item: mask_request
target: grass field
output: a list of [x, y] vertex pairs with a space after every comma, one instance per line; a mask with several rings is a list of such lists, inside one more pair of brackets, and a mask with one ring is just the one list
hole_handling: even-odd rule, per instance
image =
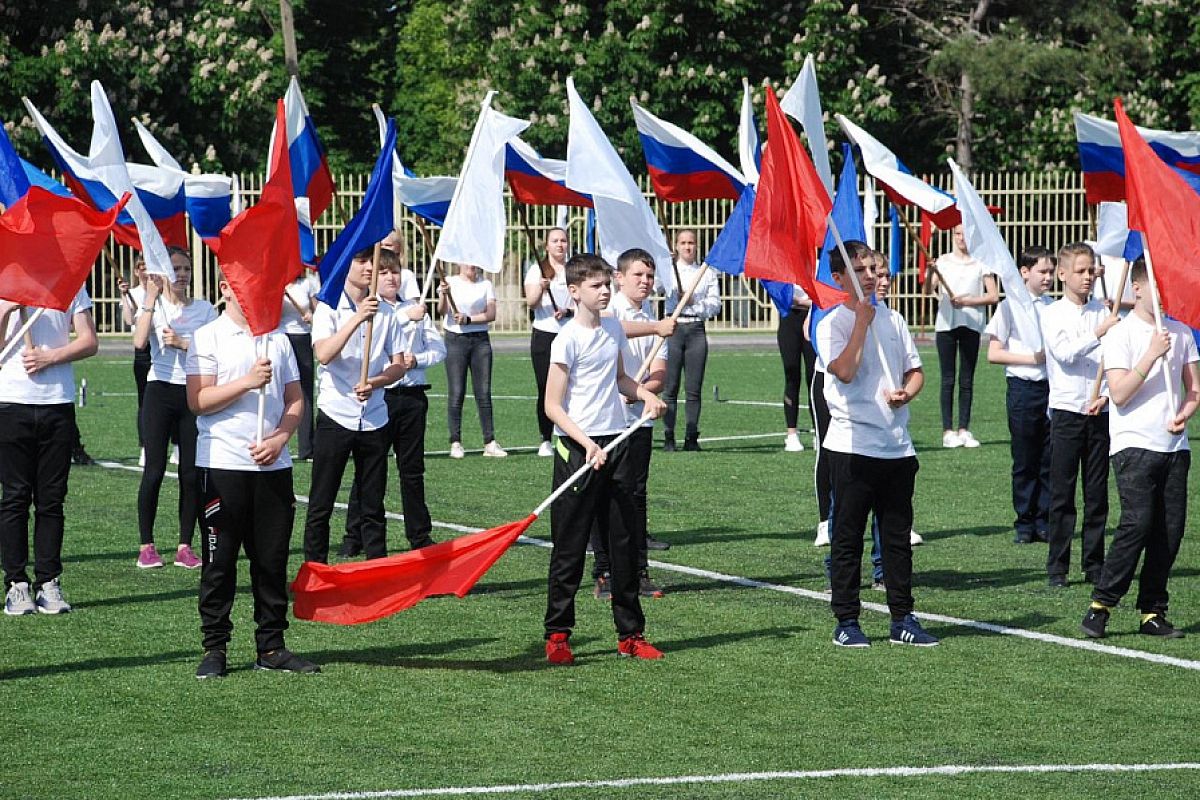
[[[668, 653], [661, 663], [618, 660], [609, 608], [580, 592], [575, 668], [548, 668], [541, 653], [547, 549], [520, 545], [506, 554], [467, 599], [437, 598], [389, 619], [351, 629], [296, 621], [288, 632], [288, 646], [323, 665], [320, 676], [254, 673], [250, 594], [239, 593], [227, 680], [198, 682], [197, 574], [180, 569], [136, 570], [136, 472], [96, 467], [74, 469], [68, 500], [63, 588], [77, 610], [67, 617], [0, 618], [0, 701], [7, 727], [0, 749], [0, 798], [250, 798], [284, 796], [426, 796], [443, 787], [506, 787], [504, 797], [622, 798], [833, 797], [1194, 797], [1200, 794], [1200, 769], [885, 775], [856, 771], [820, 778], [810, 772], [898, 767], [1175, 764], [1200, 761], [1197, 690], [1200, 685], [1200, 517], [1194, 512], [1172, 580], [1172, 619], [1189, 637], [1164, 643], [1138, 635], [1136, 610], [1124, 606], [1114, 613], [1106, 649], [1080, 651], [1054, 639], [1076, 640], [1089, 589], [1074, 576], [1066, 591], [1046, 587], [1043, 545], [1013, 545], [1002, 371], [980, 365], [973, 429], [984, 446], [975, 451], [941, 449], [935, 387], [916, 399], [912, 426], [921, 460], [916, 497], [916, 526], [928, 543], [914, 552], [917, 611], [1049, 634], [1036, 641], [946, 622], [926, 621], [943, 645], [932, 649], [889, 647], [886, 614], [866, 610], [862, 624], [877, 646], [861, 652], [834, 648], [828, 604], [811, 595], [823, 589], [822, 551], [813, 547], [812, 451], [784, 453], [780, 409], [710, 401], [714, 383], [725, 399], [777, 401], [783, 380], [775, 352], [720, 351], [711, 355], [702, 424], [703, 437], [776, 436], [709, 441], [703, 454], [655, 452], [650, 489], [651, 530], [674, 545], [651, 570], [668, 595], [647, 603], [648, 637]], [[521, 518], [550, 491], [550, 464], [524, 449], [505, 460], [428, 458], [428, 499], [435, 521], [483, 528]], [[94, 457], [136, 465], [133, 384], [128, 360], [94, 359], [78, 366], [93, 396], [79, 423]], [[532, 401], [497, 399], [497, 430], [504, 446], [537, 445]], [[532, 395], [529, 359], [507, 354], [496, 359], [495, 395]], [[176, 486], [166, 482], [157, 541], [170, 549]], [[445, 399], [432, 399], [428, 447], [445, 450]], [[716, 783], [591, 784], [598, 781], [725, 775]], [[465, 445], [481, 447], [473, 408], [467, 405]], [[1133, 658], [1116, 648], [1183, 659], [1172, 665]], [[809, 594], [732, 583], [720, 576], [739, 576]], [[293, 541], [292, 574], [300, 564], [301, 507]], [[297, 466], [296, 492], [307, 493], [308, 465]], [[721, 574], [704, 576], [673, 571], [671, 564]], [[546, 518], [535, 523], [530, 535], [548, 538]], [[925, 353], [931, 385], [937, 381], [936, 359]], [[404, 542], [399, 523], [391, 523], [393, 548]], [[394, 486], [387, 509], [400, 511]]]

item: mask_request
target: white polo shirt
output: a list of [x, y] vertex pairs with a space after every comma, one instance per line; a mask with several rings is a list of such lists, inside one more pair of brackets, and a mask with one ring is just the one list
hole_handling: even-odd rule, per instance
[[[891, 374], [901, 381], [906, 373], [923, 365], [903, 316], [883, 306], [877, 306], [858, 371], [851, 383], [844, 383], [828, 370], [824, 382], [824, 395], [830, 412], [830, 423], [822, 444], [831, 451], [883, 459], [897, 459], [916, 455], [908, 429], [909, 410], [907, 404], [894, 410], [887, 404], [884, 393], [889, 387], [888, 380], [879, 360], [879, 352], [872, 340], [878, 341], [890, 367]], [[817, 326], [818, 348], [829, 365], [839, 357], [849, 341], [854, 326], [855, 312], [840, 304], [822, 319]]]
[[[1110, 455], [1131, 447], [1168, 454], [1190, 449], [1186, 430], [1177, 435], [1166, 431], [1166, 425], [1175, 415], [1182, 397], [1182, 374], [1186, 365], [1200, 360], [1195, 341], [1189, 328], [1175, 320], [1163, 319], [1171, 341], [1171, 347], [1166, 357], [1155, 361], [1142, 384], [1124, 406], [1109, 404]], [[1131, 312], [1105, 335], [1102, 347], [1105, 368], [1132, 370], [1148, 349], [1157, 328]], [[1173, 385], [1175, 408], [1171, 408], [1166, 389], [1168, 375]]]
[[[352, 431], [369, 431], [381, 428], [387, 424], [388, 416], [383, 390], [374, 391], [365, 403], [359, 401], [352, 390], [359, 382], [364, 353], [366, 326], [364, 322], [351, 334], [343, 350], [328, 363], [319, 365], [319, 395], [316, 407], [339, 425]], [[404, 342], [395, 314], [387, 303], [381, 302], [375, 316], [367, 377], [378, 375], [390, 364], [393, 357], [403, 351]], [[314, 344], [332, 336], [356, 314], [356, 306], [343, 291], [336, 310], [321, 302], [314, 313], [312, 335]]]
[[[459, 313], [471, 316], [480, 315], [484, 313], [489, 302], [495, 302], [496, 298], [492, 282], [484, 277], [473, 281], [468, 281], [460, 275], [454, 275], [447, 278], [448, 290]], [[488, 323], [474, 323], [461, 325], [456, 322], [453, 313], [448, 310], [443, 322], [444, 331], [458, 334], [484, 332], [489, 328]]]
[[[567, 388], [564, 398], [564, 408], [572, 421], [589, 437], [617, 434], [626, 429], [625, 402], [617, 387], [618, 359], [626, 346], [626, 338], [619, 321], [613, 317], [602, 317], [595, 329], [584, 327], [574, 318], [564, 326], [551, 345], [550, 363], [564, 365], [568, 372]], [[567, 435], [556, 425], [556, 433], [561, 436]]]
[[[993, 274], [993, 270], [975, 258], [962, 259], [953, 253], [945, 253], [936, 260], [936, 266], [946, 285], [957, 296], [984, 294], [984, 276]], [[935, 331], [949, 331], [961, 326], [979, 332], [984, 331], [986, 318], [983, 306], [977, 306], [957, 308], [943, 291], [939, 296], [938, 310], [935, 325]]]
[[416, 361], [416, 365], [407, 371], [403, 377], [387, 388], [425, 386], [429, 383], [424, 370], [445, 361], [446, 348], [442, 337], [432, 319], [427, 315], [416, 321], [408, 319], [403, 312], [415, 304], [415, 300], [403, 300], [392, 306], [396, 313], [396, 318], [403, 322], [402, 331], [403, 340]]
[[[279, 458], [270, 465], [260, 466], [251, 459], [249, 447], [257, 438], [258, 391], [248, 391], [221, 410], [197, 416], [196, 466], [216, 469], [265, 472], [290, 468], [293, 462], [286, 446], [281, 450]], [[194, 332], [185, 367], [188, 375], [215, 376], [217, 385], [224, 385], [237, 380], [249, 373], [258, 359], [256, 338], [224, 315]], [[278, 427], [285, 409], [284, 392], [287, 384], [299, 381], [299, 371], [290, 342], [282, 331], [274, 331], [264, 336], [264, 356], [272, 363], [272, 378], [265, 388], [264, 435], [268, 435]]]
[[[1025, 342], [1020, 339], [1013, 315], [1010, 298], [1001, 302], [986, 329], [987, 334], [1001, 343], [1010, 353], [1022, 355], [1032, 355], [1042, 349], [1041, 342]], [[1005, 376], [1030, 381], [1047, 381], [1046, 364], [1016, 365], [1005, 365]], [[1045, 294], [1034, 299], [1034, 309], [1040, 320], [1041, 312], [1053, 302]]]
[[186, 384], [186, 351], [162, 344], [161, 338], [164, 329], [170, 327], [175, 334], [189, 343], [195, 331], [217, 318], [216, 309], [206, 300], [195, 298], [185, 305], [175, 306], [160, 295], [160, 300], [155, 303], [152, 320], [153, 330], [149, 338], [151, 353], [151, 365], [147, 380], [182, 385]]
[[[626, 337], [626, 343], [622, 350], [622, 367], [626, 375], [633, 378], [653, 348], [657, 336]], [[637, 306], [623, 294], [617, 291], [610, 303], [608, 313], [619, 321], [656, 322], [655, 318], [650, 314], [648, 300]], [[627, 426], [639, 420], [644, 412], [644, 402], [639, 401], [632, 404], [624, 403], [626, 422]], [[668, 341], [664, 341], [655, 358], [664, 360], [668, 359]], [[649, 420], [641, 427], [653, 427], [655, 421]]]
[[[75, 393], [73, 366], [69, 363], [53, 365], [32, 375], [26, 373], [22, 361], [25, 344], [16, 345], [0, 367], [0, 402], [34, 405], [53, 405], [73, 402]], [[47, 308], [29, 329], [35, 348], [43, 350], [57, 349], [69, 344], [71, 327], [75, 315], [92, 309], [92, 300], [82, 286], [65, 313]], [[22, 325], [19, 312], [14, 309], [9, 318], [4, 340], [7, 345]], [[36, 309], [27, 309], [28, 316], [36, 313]]]
[[1093, 300], [1084, 305], [1079, 305], [1064, 297], [1045, 307], [1041, 316], [1042, 332], [1045, 344], [1047, 374], [1050, 385], [1049, 408], [1083, 414], [1090, 401], [1092, 386], [1100, 366], [1100, 341], [1094, 331], [1110, 313], [1100, 302]]
[[[533, 308], [534, 318], [532, 325], [534, 329], [557, 334], [568, 320], [557, 320], [554, 315], [554, 306], [551, 302], [551, 295], [559, 310], [575, 309], [574, 299], [570, 296], [565, 280], [565, 274], [555, 274], [548, 289], [544, 290], [538, 305]], [[540, 284], [542, 273], [538, 263], [534, 262], [526, 270], [524, 277], [524, 284]]]
[[[716, 270], [708, 269], [695, 290], [688, 304], [680, 311], [680, 318], [684, 321], [706, 320], [714, 318], [720, 314], [722, 308]], [[680, 283], [666, 299], [664, 306], [664, 314], [669, 316], [673, 313], [686, 289], [695, 281], [695, 277], [703, 267], [702, 263], [686, 264], [677, 260], [674, 266]], [[661, 286], [661, 280], [656, 279], [656, 285]]]

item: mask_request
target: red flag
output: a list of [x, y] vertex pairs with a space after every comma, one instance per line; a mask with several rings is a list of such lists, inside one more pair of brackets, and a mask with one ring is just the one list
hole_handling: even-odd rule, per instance
[[431, 596], [453, 594], [461, 598], [467, 594], [478, 580], [537, 518], [534, 513], [522, 520], [386, 558], [331, 566], [315, 562], [304, 562], [291, 588], [294, 594], [293, 611], [295, 618], [344, 625], [371, 622], [406, 609]]
[[1200, 196], [1168, 165], [1145, 142], [1125, 113], [1122, 102], [1118, 98], [1114, 104], [1125, 161], [1125, 187], [1130, 229], [1142, 232], [1152, 259], [1160, 296], [1166, 313], [1193, 328], [1200, 328]]
[[832, 209], [832, 202], [807, 153], [781, 110], [773, 90], [765, 91], [767, 108], [768, 144], [764, 154], [745, 258], [745, 276], [800, 285], [819, 307], [824, 308], [842, 301], [845, 295], [815, 279], [818, 249], [824, 241], [827, 218]]
[[41, 307], [62, 311], [68, 308], [89, 274], [122, 209], [131, 195], [126, 194], [108, 211], [98, 211], [74, 198], [58, 196], [38, 186], [33, 186], [0, 217], [0, 297], [24, 306]]
[[209, 242], [240, 306], [253, 335], [258, 336], [276, 329], [280, 322], [284, 290], [301, 268], [297, 215], [294, 204], [283, 101], [277, 103], [277, 117], [269, 176], [257, 203], [229, 222], [216, 239]]
[[925, 211], [920, 212], [920, 226], [919, 237], [922, 247], [919, 248], [918, 259], [918, 282], [923, 285], [926, 280], [926, 273], [928, 265], [928, 261], [926, 254], [931, 244], [932, 238], [933, 223], [930, 217]]

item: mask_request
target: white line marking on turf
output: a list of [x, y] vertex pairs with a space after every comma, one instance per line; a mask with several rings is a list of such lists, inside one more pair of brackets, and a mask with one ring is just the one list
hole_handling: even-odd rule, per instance
[[949, 765], [925, 767], [908, 766], [872, 768], [844, 768], [820, 770], [759, 772], [636, 778], [483, 786], [367, 791], [266, 797], [257, 800], [368, 800], [376, 798], [408, 798], [496, 794], [541, 793], [577, 789], [613, 788], [618, 789], [642, 786], [658, 786], [739, 783], [807, 779], [897, 777], [951, 777], [972, 774], [1133, 773], [1200, 770], [1200, 763], [1182, 762], [1155, 764], [1105, 764], [975, 765]]
[[[1118, 656], [1196, 671], [1200, 671], [1200, 661], [1192, 660], [1105, 644], [1089, 639], [1075, 639], [1048, 633], [922, 611], [919, 615], [922, 619], [1082, 650]], [[829, 593], [785, 585], [769, 583], [745, 577], [726, 574], [652, 559], [648, 564], [658, 569], [751, 588], [764, 589], [825, 602], [829, 600]], [[461, 533], [476, 533], [487, 529], [433, 520], [434, 527]], [[553, 545], [547, 540], [523, 535], [518, 538], [518, 543], [550, 549]], [[142, 468], [109, 461], [99, 461], [98, 466], [142, 473]], [[888, 606], [879, 603], [863, 602], [862, 608], [885, 614], [889, 613]], [[387, 519], [403, 521], [403, 514], [386, 512]], [[296, 500], [307, 505], [308, 496], [296, 495]], [[335, 507], [343, 510], [348, 507], [343, 503], [335, 503]], [[167, 472], [165, 476], [178, 478], [176, 473]]]

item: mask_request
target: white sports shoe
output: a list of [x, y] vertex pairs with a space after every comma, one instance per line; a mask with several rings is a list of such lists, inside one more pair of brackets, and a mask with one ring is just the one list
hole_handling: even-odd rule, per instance
[[914, 530], [910, 530], [910, 546], [916, 546], [923, 545], [924, 541], [923, 537]]
[[483, 451], [483, 455], [486, 457], [500, 458], [507, 457], [508, 453], [503, 449], [499, 445], [494, 439], [486, 444]]
[[552, 443], [549, 441], [543, 441], [540, 445], [537, 452], [537, 457], [552, 457], [554, 454], [554, 449]]
[[957, 432], [953, 431], [946, 431], [943, 435], [942, 444], [944, 448], [956, 448], [962, 446], [963, 442]]
[[454, 459], [461, 459], [465, 457], [465, 450], [460, 442], [452, 442], [450, 447], [449, 456]]
[[36, 613], [36, 607], [32, 596], [30, 584], [24, 581], [12, 583], [5, 597], [4, 614], [11, 616], [18, 616]]
[[787, 434], [785, 441], [785, 452], [801, 452], [805, 449], [803, 444], [796, 433]]
[[971, 432], [967, 431], [963, 431], [958, 434], [958, 436], [962, 446], [968, 448], [976, 448], [981, 446], [981, 443], [975, 438]]
[[36, 607], [38, 612], [44, 614], [57, 614], [68, 613], [72, 610], [70, 605], [65, 600], [62, 594], [59, 580], [55, 578], [42, 584], [36, 595]]
[[827, 520], [819, 523], [817, 527], [815, 540], [814, 541], [814, 546], [819, 547], [826, 547], [830, 545], [829, 528], [829, 521]]

